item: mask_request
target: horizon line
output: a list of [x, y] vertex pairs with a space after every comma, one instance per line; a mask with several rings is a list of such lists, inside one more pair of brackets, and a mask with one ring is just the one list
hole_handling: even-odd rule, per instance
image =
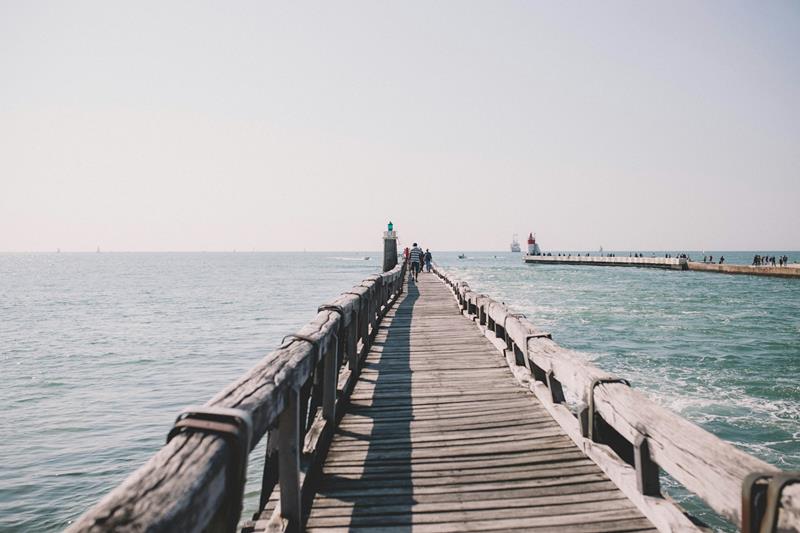
[[[75, 250], [0, 250], [0, 254], [47, 254], [70, 253], [92, 254], [105, 253], [234, 253], [354, 253], [374, 252], [379, 255], [383, 254], [381, 250], [354, 249], [328, 250], [260, 250], [256, 249], [246, 250], [232, 249], [218, 250]], [[629, 252], [668, 253], [697, 253], [720, 252], [733, 252], [737, 253], [767, 251], [800, 253], [800, 249], [770, 249], [766, 248], [754, 249], [718, 249], [696, 250], [656, 249], [638, 248], [640, 249], [603, 249], [603, 253]], [[508, 250], [474, 249], [444, 249], [435, 251], [439, 253], [502, 253], [527, 255], [523, 252], [512, 252]], [[547, 250], [546, 253], [573, 252], [598, 252], [600, 250], [572, 248]], [[401, 253], [399, 247], [397, 253]]]

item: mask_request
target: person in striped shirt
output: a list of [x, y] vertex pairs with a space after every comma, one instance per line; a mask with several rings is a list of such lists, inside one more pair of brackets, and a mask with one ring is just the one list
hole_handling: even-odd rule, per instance
[[416, 282], [418, 278], [418, 274], [420, 271], [421, 260], [423, 255], [422, 249], [418, 247], [417, 243], [413, 243], [413, 246], [410, 251], [409, 257], [411, 264], [411, 274]]

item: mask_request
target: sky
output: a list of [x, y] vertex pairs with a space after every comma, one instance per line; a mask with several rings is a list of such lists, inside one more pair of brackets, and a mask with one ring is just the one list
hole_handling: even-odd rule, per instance
[[118, 251], [379, 250], [386, 222], [393, 221], [403, 244], [418, 240], [433, 250], [506, 250], [513, 234], [534, 231], [545, 249], [668, 250], [800, 250], [800, 3], [793, 1], [636, 1], [572, 2], [510, 1], [218, 2], [0, 1], [0, 251]]

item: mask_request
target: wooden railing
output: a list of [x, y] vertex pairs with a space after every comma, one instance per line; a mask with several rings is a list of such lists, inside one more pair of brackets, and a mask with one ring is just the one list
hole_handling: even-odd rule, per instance
[[294, 335], [287, 336], [281, 346], [266, 357], [245, 375], [222, 390], [203, 407], [190, 410], [179, 417], [166, 445], [120, 485], [78, 519], [67, 531], [85, 531], [234, 531], [240, 518], [247, 454], [268, 434], [259, 512], [263, 510], [276, 486], [280, 486], [280, 501], [270, 521], [270, 528], [278, 530], [300, 530], [303, 523], [303, 507], [313, 495], [311, 488], [315, 474], [324, 458], [337, 418], [355, 383], [362, 360], [368, 351], [380, 320], [402, 291], [406, 267], [404, 263], [387, 272], [371, 277], [321, 308], [315, 318]]
[[620, 488], [661, 531], [697, 531], [695, 524], [675, 505], [660, 493], [659, 471], [663, 470], [706, 503], [714, 511], [746, 532], [800, 531], [800, 473], [786, 473], [740, 450], [656, 403], [621, 379], [596, 367], [577, 354], [556, 344], [548, 334], [540, 331], [522, 315], [511, 312], [507, 306], [485, 295], [472, 291], [467, 283], [458, 280], [437, 265], [434, 270], [452, 289], [465, 315], [471, 317], [505, 356], [516, 378], [534, 393], [551, 415], [581, 449], [599, 465]]

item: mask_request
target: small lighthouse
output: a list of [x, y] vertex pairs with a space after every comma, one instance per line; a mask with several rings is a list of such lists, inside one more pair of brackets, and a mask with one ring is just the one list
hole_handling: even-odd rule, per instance
[[383, 269], [384, 272], [391, 270], [397, 265], [397, 234], [391, 221], [387, 225], [388, 230], [384, 232], [384, 246]]
[[532, 233], [530, 233], [527, 243], [528, 245], [528, 255], [541, 255], [541, 251]]

